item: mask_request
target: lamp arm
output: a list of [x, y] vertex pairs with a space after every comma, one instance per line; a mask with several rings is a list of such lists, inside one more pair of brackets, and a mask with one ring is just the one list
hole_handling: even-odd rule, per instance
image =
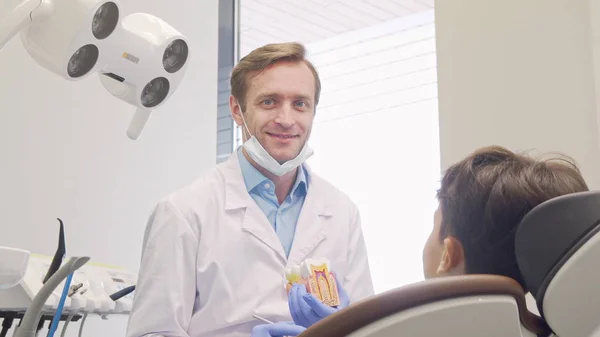
[[151, 115], [151, 110], [144, 109], [138, 108], [135, 112], [126, 133], [129, 138], [133, 140], [137, 140], [140, 136], [149, 119]]
[[18, 32], [30, 23], [31, 19], [31, 12], [41, 4], [42, 0], [20, 0], [16, 7], [15, 7], [7, 13], [0, 13], [0, 51], [2, 50], [6, 43], [12, 39]]

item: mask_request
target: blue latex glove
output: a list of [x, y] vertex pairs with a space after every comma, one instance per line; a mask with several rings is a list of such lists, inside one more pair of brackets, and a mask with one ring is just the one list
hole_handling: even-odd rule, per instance
[[305, 285], [295, 284], [293, 285], [288, 298], [288, 303], [291, 315], [295, 323], [299, 325], [307, 328], [324, 318], [334, 313], [347, 307], [350, 301], [348, 295], [339, 282], [337, 277], [335, 277], [340, 299], [340, 305], [336, 307], [331, 307], [323, 303], [312, 294], [307, 293]]
[[292, 322], [277, 322], [279, 323], [257, 325], [253, 328], [251, 332], [250, 337], [274, 337], [293, 336], [297, 336], [302, 333], [305, 329], [304, 327], [296, 325]]

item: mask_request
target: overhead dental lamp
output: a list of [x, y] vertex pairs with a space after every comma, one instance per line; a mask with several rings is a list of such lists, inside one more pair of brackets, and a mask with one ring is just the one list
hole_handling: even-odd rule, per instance
[[127, 131], [128, 137], [135, 140], [139, 138], [153, 110], [164, 104], [177, 88], [183, 79], [189, 61], [189, 48], [187, 38], [161, 19], [146, 13], [134, 13], [123, 17], [119, 0], [17, 0], [17, 4], [9, 7], [7, 14], [0, 12], [0, 51], [15, 34], [20, 33], [23, 45], [33, 59], [41, 66], [63, 78], [72, 81], [80, 80], [93, 73], [97, 73], [105, 89], [111, 94], [137, 108]]

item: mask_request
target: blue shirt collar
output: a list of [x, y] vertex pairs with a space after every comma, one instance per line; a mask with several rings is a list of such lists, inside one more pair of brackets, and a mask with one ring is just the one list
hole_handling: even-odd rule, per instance
[[[267, 182], [273, 183], [259, 171], [248, 161], [244, 155], [241, 146], [237, 151], [237, 153], [242, 173], [247, 190], [250, 194], [257, 186]], [[300, 193], [305, 195], [308, 188], [308, 173], [302, 165], [298, 171], [297, 177], [292, 189], [292, 195], [296, 195]]]

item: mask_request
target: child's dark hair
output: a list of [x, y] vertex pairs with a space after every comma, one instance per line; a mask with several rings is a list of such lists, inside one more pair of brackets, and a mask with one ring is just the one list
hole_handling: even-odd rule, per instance
[[537, 160], [526, 155], [517, 154], [498, 145], [479, 149], [463, 160], [450, 167], [444, 174], [438, 196], [442, 213], [440, 241], [451, 235], [463, 244], [466, 274], [493, 274], [511, 277], [525, 287], [516, 261], [514, 249], [514, 238], [517, 227], [522, 219], [532, 208], [545, 201], [562, 195], [589, 190], [587, 185], [573, 160], [565, 156], [543, 160]]

